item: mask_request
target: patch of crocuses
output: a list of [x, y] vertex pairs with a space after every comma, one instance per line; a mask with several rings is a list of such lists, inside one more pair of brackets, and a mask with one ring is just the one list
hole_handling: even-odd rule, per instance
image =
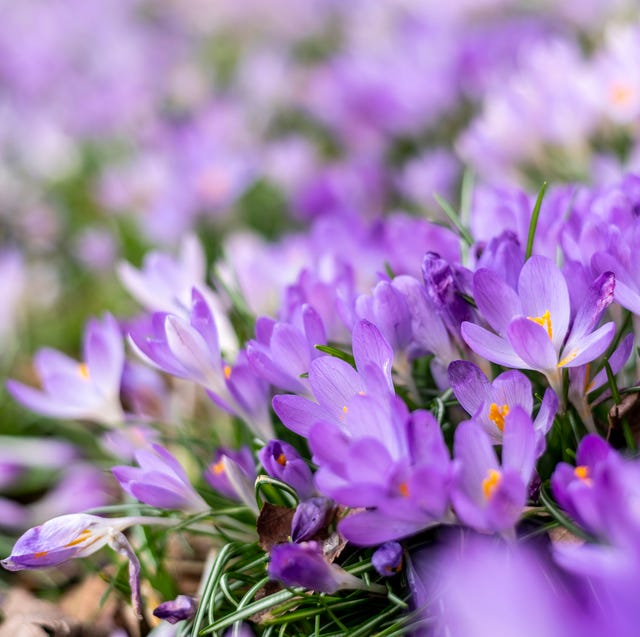
[[82, 577], [78, 557], [111, 582], [105, 595], [125, 596], [142, 622], [132, 634], [374, 635], [631, 637], [640, 634], [640, 380], [640, 10], [634, 0], [528, 3], [512, 0], [404, 2], [118, 0], [108, 3], [28, 0], [7, 7], [0, 24], [0, 269], [5, 285], [0, 317], [1, 367], [8, 371], [0, 443], [0, 527], [14, 547], [0, 563], [8, 571], [60, 569], [61, 577], [25, 580], [31, 589], [66, 588]]

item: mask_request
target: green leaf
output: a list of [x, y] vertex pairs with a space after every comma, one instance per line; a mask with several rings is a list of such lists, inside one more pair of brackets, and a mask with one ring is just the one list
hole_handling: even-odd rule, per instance
[[532, 254], [534, 241], [541, 207], [546, 191], [548, 185], [545, 180], [542, 185], [535, 203], [530, 222], [525, 256], [525, 260], [529, 259]]

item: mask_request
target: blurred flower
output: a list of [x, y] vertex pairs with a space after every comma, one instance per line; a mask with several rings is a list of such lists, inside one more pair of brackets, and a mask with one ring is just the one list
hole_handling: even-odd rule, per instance
[[271, 549], [268, 570], [270, 578], [276, 580], [289, 587], [300, 586], [313, 591], [331, 593], [341, 589], [369, 589], [363, 581], [348, 573], [337, 565], [328, 563], [323, 556], [320, 545], [316, 542], [301, 542], [303, 543], [280, 544], [276, 545]]
[[140, 467], [117, 466], [112, 468], [112, 473], [120, 483], [123, 490], [136, 499], [149, 505], [164, 509], [177, 509], [189, 512], [201, 512], [209, 509], [208, 505], [194, 489], [183, 468], [173, 455], [159, 445], [155, 444], [149, 449], [141, 449], [135, 452], [134, 456]]
[[271, 440], [258, 454], [259, 459], [268, 475], [286, 483], [295, 489], [300, 499], [303, 500], [310, 497], [315, 491], [312, 474], [307, 464], [294, 447], [280, 440]]
[[172, 624], [182, 621], [191, 619], [196, 614], [198, 603], [195, 598], [185, 595], [179, 595], [173, 600], [164, 602], [154, 609], [153, 615], [158, 618], [167, 621]]
[[88, 419], [110, 426], [120, 425], [125, 420], [119, 398], [120, 385], [124, 362], [124, 348], [118, 322], [108, 313], [101, 321], [91, 319], [85, 329], [83, 346], [84, 362], [80, 363], [55, 350], [42, 348], [35, 354], [34, 365], [43, 386], [42, 390], [35, 389], [13, 380], [8, 380], [7, 387], [14, 398], [30, 409], [48, 416], [57, 418]]

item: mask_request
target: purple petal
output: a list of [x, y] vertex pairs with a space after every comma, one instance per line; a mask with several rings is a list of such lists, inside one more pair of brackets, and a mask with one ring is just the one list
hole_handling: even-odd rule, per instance
[[466, 322], [461, 325], [462, 337], [469, 347], [476, 353], [490, 361], [508, 367], [513, 367], [523, 369], [531, 369], [531, 366], [524, 361], [514, 350], [510, 343], [505, 339], [492, 333], [476, 324]]
[[375, 546], [391, 540], [395, 540], [410, 536], [428, 527], [423, 521], [407, 521], [399, 520], [376, 511], [365, 511], [350, 515], [340, 521], [338, 527], [340, 534], [355, 545], [364, 546]]
[[302, 397], [294, 395], [276, 395], [272, 401], [273, 408], [276, 413], [284, 425], [292, 431], [304, 437], [308, 436], [311, 428], [315, 423], [327, 419], [330, 415], [325, 408], [314, 402]]
[[470, 415], [474, 415], [489, 394], [491, 387], [489, 380], [478, 366], [468, 361], [458, 360], [451, 363], [448, 368], [448, 377], [450, 385], [456, 397], [462, 406]]
[[454, 456], [460, 464], [459, 484], [469, 497], [476, 501], [483, 501], [484, 497], [482, 489], [482, 483], [490, 469], [497, 470], [499, 467], [495, 452], [487, 435], [477, 421], [470, 420], [460, 423], [455, 431], [454, 446]]
[[510, 407], [514, 405], [520, 405], [526, 412], [530, 414], [533, 408], [533, 401], [531, 383], [525, 375], [518, 371], [513, 370], [502, 373], [493, 381], [492, 385], [491, 400], [499, 405], [507, 404]]
[[598, 277], [590, 287], [586, 297], [578, 310], [572, 326], [571, 333], [568, 341], [566, 347], [570, 349], [573, 343], [583, 338], [595, 328], [609, 305], [614, 301], [615, 277], [612, 272], [605, 272]]
[[474, 274], [473, 285], [474, 298], [483, 316], [494, 330], [501, 335], [505, 333], [510, 321], [516, 316], [522, 314], [521, 302], [516, 293], [498, 274], [486, 269], [480, 269]]
[[311, 364], [309, 378], [310, 385], [314, 395], [320, 404], [324, 407], [338, 420], [344, 415], [343, 408], [350, 401], [352, 397], [366, 389], [362, 380], [358, 373], [347, 363], [334, 357], [326, 356], [314, 360]]
[[122, 336], [117, 321], [111, 316], [107, 314], [102, 322], [94, 320], [89, 321], [84, 338], [84, 356], [89, 372], [90, 379], [108, 396], [119, 391], [124, 363], [124, 348]]
[[574, 344], [571, 350], [563, 350], [561, 359], [557, 367], [574, 367], [582, 365], [592, 361], [605, 352], [611, 341], [615, 333], [615, 324], [612, 322], [606, 324]]
[[524, 315], [528, 317], [542, 317], [546, 311], [550, 313], [552, 325], [552, 340], [555, 350], [559, 351], [567, 332], [570, 318], [570, 300], [566, 280], [557, 266], [550, 259], [536, 254], [524, 264], [519, 278], [518, 289]]
[[358, 370], [362, 370], [369, 364], [373, 364], [383, 371], [388, 380], [389, 387], [392, 389], [393, 385], [391, 378], [391, 370], [394, 356], [392, 348], [375, 325], [365, 320], [361, 320], [354, 326], [352, 337], [352, 344], [354, 357]]
[[529, 415], [520, 406], [514, 406], [506, 417], [503, 438], [503, 445], [502, 464], [504, 469], [512, 469], [520, 473], [525, 484], [529, 483], [536, 459], [535, 453], [536, 449], [536, 435]]
[[535, 369], [540, 371], [555, 370], [558, 362], [557, 354], [545, 328], [526, 318], [520, 317], [511, 322], [507, 331], [507, 337], [515, 352], [526, 364], [528, 368]]

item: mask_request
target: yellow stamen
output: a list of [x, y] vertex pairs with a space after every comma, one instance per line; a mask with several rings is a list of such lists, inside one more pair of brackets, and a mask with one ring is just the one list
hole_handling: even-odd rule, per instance
[[34, 553], [34, 558], [38, 559], [46, 556], [50, 552], [46, 551], [42, 551]]
[[215, 475], [219, 475], [225, 471], [224, 460], [225, 459], [222, 459], [217, 462], [211, 465], [210, 464], [210, 469]]
[[574, 471], [574, 475], [583, 482], [590, 486], [592, 483], [588, 466], [584, 465], [580, 465], [575, 467]]
[[489, 500], [490, 499], [500, 483], [502, 478], [500, 471], [494, 469], [490, 469], [487, 474], [487, 477], [483, 480], [482, 485], [483, 492], [485, 499]]
[[345, 404], [345, 406], [343, 406], [342, 410], [344, 414], [348, 413], [348, 408]]
[[91, 531], [88, 529], [84, 529], [79, 535], [78, 537], [63, 546], [70, 547], [75, 546], [82, 543], [90, 537], [91, 537]]
[[559, 361], [557, 365], [558, 368], [564, 367], [566, 365], [571, 362], [577, 357], [579, 351], [573, 350]]
[[232, 372], [232, 368], [228, 365], [224, 365], [223, 370], [224, 375], [227, 380], [230, 378]]
[[80, 363], [78, 366], [78, 370], [81, 377], [82, 377], [86, 380], [89, 380], [90, 376], [88, 367], [86, 363]]
[[282, 453], [276, 458], [277, 463], [283, 466], [285, 466], [287, 462], [287, 461], [286, 457], [284, 453]]
[[552, 324], [551, 320], [550, 311], [546, 310], [540, 317], [532, 317], [528, 316], [527, 318], [530, 320], [546, 329], [546, 330], [550, 339], [554, 338], [553, 337]]
[[496, 403], [491, 403], [488, 416], [491, 421], [495, 424], [498, 429], [502, 432], [504, 432], [505, 418], [509, 413], [509, 408], [507, 404], [503, 404], [500, 408]]
[[406, 482], [402, 482], [399, 486], [399, 491], [401, 495], [405, 498], [409, 498], [409, 490], [408, 486]]
[[361, 391], [358, 392], [358, 395], [361, 396], [365, 396], [366, 394], [366, 392], [361, 390]]

